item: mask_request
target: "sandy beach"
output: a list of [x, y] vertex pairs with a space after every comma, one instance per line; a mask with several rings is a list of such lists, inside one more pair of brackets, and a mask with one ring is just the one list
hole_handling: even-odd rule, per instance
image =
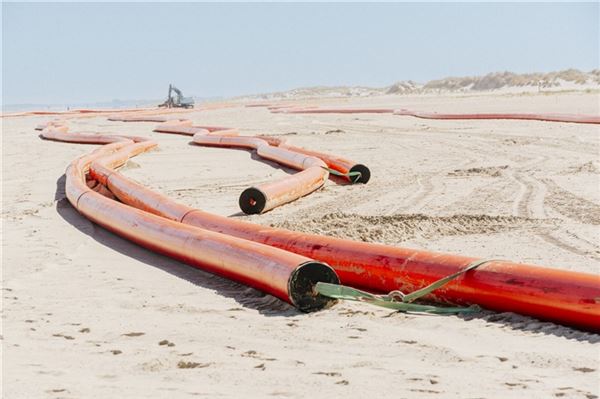
[[[329, 397], [428, 398], [599, 398], [600, 335], [590, 333], [510, 313], [483, 312], [467, 316], [408, 315], [357, 303], [341, 302], [327, 310], [305, 314], [266, 294], [148, 251], [95, 225], [79, 214], [64, 197], [64, 171], [69, 162], [97, 147], [40, 140], [34, 126], [53, 119], [45, 115], [2, 119], [3, 187], [3, 321], [2, 344], [4, 398], [32, 398]], [[295, 172], [255, 156], [250, 151], [191, 146], [189, 137], [151, 132], [157, 123], [110, 122], [105, 116], [69, 120], [72, 131], [147, 136], [159, 141], [158, 149], [132, 159], [121, 172], [143, 184], [191, 206], [222, 215], [266, 225], [385, 244], [520, 262], [600, 274], [600, 129], [598, 125], [507, 120], [467, 121], [425, 120], [407, 116], [363, 114], [274, 114], [263, 108], [246, 108], [241, 100], [232, 107], [184, 114], [196, 124], [234, 126], [246, 135], [262, 134], [284, 136], [290, 144], [341, 155], [369, 166], [373, 175], [367, 185], [347, 185], [331, 178], [321, 190], [262, 215], [247, 216], [239, 212], [238, 197], [244, 188]], [[550, 93], [456, 94], [294, 99], [297, 104], [404, 108], [442, 112], [527, 112], [600, 114], [600, 105], [597, 91], [559, 91]]]

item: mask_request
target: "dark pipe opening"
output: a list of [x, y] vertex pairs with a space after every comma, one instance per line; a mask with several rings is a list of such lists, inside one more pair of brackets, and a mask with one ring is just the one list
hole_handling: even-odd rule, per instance
[[365, 165], [359, 164], [355, 164], [350, 170], [350, 172], [360, 172], [361, 174], [359, 178], [355, 180], [353, 180], [353, 183], [362, 183], [364, 184], [368, 182], [371, 176], [370, 171]]
[[292, 304], [297, 307], [300, 311], [307, 312], [317, 311], [335, 304], [336, 300], [321, 295], [315, 292], [314, 287], [318, 282], [322, 282], [334, 284], [339, 284], [339, 278], [333, 269], [329, 266], [323, 263], [313, 261], [309, 261], [297, 267], [291, 275], [288, 284], [288, 290]]
[[242, 211], [247, 214], [260, 214], [264, 210], [266, 203], [267, 199], [264, 193], [258, 189], [254, 187], [250, 187], [243, 191], [239, 199], [239, 205]]

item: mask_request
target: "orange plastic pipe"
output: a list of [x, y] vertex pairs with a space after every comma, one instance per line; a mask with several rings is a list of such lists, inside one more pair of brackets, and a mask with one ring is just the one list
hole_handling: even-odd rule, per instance
[[248, 108], [255, 107], [267, 107], [272, 106], [272, 103], [253, 103], [249, 104], [247, 104], [244, 106]]
[[236, 136], [222, 136], [202, 134], [195, 134], [192, 139], [194, 143], [206, 146], [233, 147], [254, 149], [259, 156], [302, 171], [293, 175], [271, 182], [261, 184], [248, 188], [241, 193], [239, 200], [239, 204], [242, 211], [248, 214], [259, 214], [295, 200], [312, 192], [323, 186], [329, 175], [324, 162], [317, 158], [297, 153], [284, 149], [270, 146], [266, 141], [259, 138]]
[[108, 144], [120, 141], [129, 141], [140, 142], [147, 141], [147, 138], [137, 136], [117, 135], [84, 134], [80, 133], [68, 133], [68, 126], [62, 122], [51, 122], [45, 127], [42, 125], [36, 127], [36, 130], [42, 130], [41, 137], [48, 140], [84, 144]]
[[112, 116], [107, 119], [110, 121], [133, 122], [164, 122], [168, 121], [168, 118], [159, 116], [146, 115], [136, 116], [126, 115], [124, 116]]
[[484, 113], [462, 114], [440, 113], [422, 112], [403, 109], [394, 112], [395, 115], [406, 115], [426, 119], [443, 119], [464, 120], [490, 119], [529, 120], [533, 120], [555, 122], [581, 123], [596, 124], [600, 124], [600, 116], [588, 115], [554, 114], [526, 113]]
[[[192, 126], [192, 122], [188, 120], [172, 120], [160, 119], [165, 122], [153, 129], [156, 132], [193, 135], [193, 140], [196, 144], [212, 146], [239, 147], [253, 149], [262, 157], [301, 170], [300, 173], [272, 182], [266, 183], [251, 187], [243, 191], [239, 199], [239, 205], [243, 212], [250, 214], [262, 213], [311, 193], [322, 186], [329, 175], [324, 162], [317, 158], [300, 154], [287, 150], [270, 147], [266, 141], [260, 139], [247, 137], [239, 137], [236, 129], [214, 126]], [[149, 120], [144, 117], [126, 118], [130, 121]]]
[[301, 108], [281, 108], [271, 111], [274, 113], [306, 114], [353, 114], [358, 113], [393, 114], [395, 109], [387, 108], [316, 108], [318, 107], [310, 108], [305, 107]]
[[69, 116], [73, 115], [74, 116], [85, 114], [109, 114], [118, 113], [125, 112], [123, 113], [141, 112], [150, 111], [154, 109], [148, 108], [137, 108], [135, 109], [78, 109], [66, 111], [34, 111], [11, 113], [4, 114], [0, 115], [1, 118], [8, 117], [35, 116], [62, 115]]
[[345, 175], [354, 172], [358, 172], [361, 174], [358, 178], [350, 176], [344, 178], [353, 183], [367, 183], [370, 178], [370, 170], [366, 166], [338, 156], [291, 145], [287, 144], [284, 139], [271, 136], [255, 136], [266, 141], [271, 145], [287, 149], [294, 152], [318, 158], [325, 162], [328, 167]]
[[193, 136], [195, 133], [205, 134], [209, 133], [223, 135], [232, 135], [234, 136], [239, 134], [238, 130], [234, 128], [215, 126], [193, 126], [191, 120], [178, 120], [176, 121], [168, 121], [157, 126], [153, 131], [156, 132], [178, 134]]
[[[243, 221], [215, 215], [180, 204], [161, 194], [154, 192], [119, 174], [113, 174], [108, 186], [113, 194], [125, 203], [172, 220], [269, 245], [328, 263], [334, 268], [343, 284], [378, 292], [397, 290], [411, 292], [460, 270], [473, 262], [476, 258], [360, 242], [266, 227]], [[502, 312], [509, 311], [594, 331], [600, 331], [600, 278], [596, 275], [503, 261], [491, 261], [464, 275], [428, 296], [431, 301], [464, 304], [478, 304], [488, 309]]]
[[405, 109], [397, 110], [386, 108], [307, 108], [278, 108], [271, 111], [275, 113], [306, 114], [344, 114], [367, 113], [392, 113], [396, 115], [404, 115], [427, 119], [447, 119], [462, 120], [491, 119], [533, 120], [555, 122], [600, 124], [600, 116], [594, 115], [553, 114], [533, 113], [479, 113], [465, 114], [437, 113], [414, 111]]
[[[265, 141], [270, 145], [287, 149], [291, 151], [309, 156], [318, 158], [325, 162], [326, 166], [345, 175], [355, 172], [360, 172], [360, 177], [349, 176], [344, 178], [352, 183], [367, 183], [370, 178], [370, 171], [366, 166], [344, 158], [316, 151], [306, 149], [285, 144], [284, 140], [270, 136], [255, 136]], [[188, 135], [206, 135], [209, 133], [213, 135], [236, 136], [240, 133], [238, 130], [233, 128], [214, 126], [192, 126], [192, 122], [188, 120], [174, 120], [163, 123], [156, 127], [153, 131], [157, 132]], [[197, 142], [197, 144], [206, 145], [216, 145], [214, 140], [210, 139], [210, 143], [204, 144]], [[242, 147], [254, 149], [258, 147], [254, 145], [243, 145]], [[256, 201], [251, 198], [251, 202]]]
[[[149, 249], [169, 256], [205, 270], [246, 284], [266, 292], [292, 304], [302, 311], [318, 310], [334, 302], [314, 292], [314, 285], [320, 281], [338, 284], [339, 280], [334, 271], [327, 265], [296, 254], [254, 242], [175, 222], [109, 199], [95, 192], [87, 186], [85, 176], [90, 164], [96, 162], [96, 170], [101, 169], [103, 161], [112, 166], [123, 164], [130, 157], [156, 145], [152, 142], [134, 143], [130, 141], [119, 141], [102, 147], [89, 155], [78, 158], [67, 168], [65, 190], [69, 201], [80, 213], [92, 221], [117, 234]], [[102, 184], [110, 185], [111, 176], [117, 173], [105, 167], [103, 175], [96, 173], [94, 177]]]

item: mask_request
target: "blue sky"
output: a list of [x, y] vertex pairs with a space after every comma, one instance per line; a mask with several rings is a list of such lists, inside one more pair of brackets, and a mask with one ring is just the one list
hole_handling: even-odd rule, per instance
[[327, 4], [305, 3], [220, 4], [160, 3], [3, 3], [3, 104], [31, 103], [44, 104], [76, 103], [125, 99], [163, 98], [171, 81], [187, 94], [203, 97], [240, 95], [319, 85], [351, 85], [384, 86], [400, 80], [424, 81], [449, 76], [473, 75], [506, 70], [518, 72], [549, 71], [573, 67], [588, 71], [599, 67], [599, 3], [541, 3], [371, 4], [365, 3]]

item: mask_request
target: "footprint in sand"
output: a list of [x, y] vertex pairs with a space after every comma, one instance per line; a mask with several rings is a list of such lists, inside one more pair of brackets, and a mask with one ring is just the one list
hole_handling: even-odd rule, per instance
[[254, 358], [265, 361], [274, 361], [278, 359], [274, 358], [271, 358], [263, 357], [263, 355], [254, 350], [250, 350], [241, 354], [242, 357], [247, 357]]
[[573, 370], [576, 371], [584, 373], [588, 373], [596, 371], [596, 369], [585, 367], [574, 367]]
[[210, 366], [213, 363], [204, 363], [180, 361], [177, 365], [178, 368], [183, 369], [203, 368]]
[[409, 390], [413, 392], [428, 393], [437, 394], [441, 393], [440, 391], [425, 389], [411, 389]]
[[417, 344], [417, 341], [413, 340], [399, 340], [394, 342], [399, 343], [409, 344], [410, 345]]
[[122, 334], [123, 336], [132, 337], [138, 337], [146, 334], [143, 332], [132, 332], [128, 333]]
[[510, 387], [519, 387], [525, 389], [529, 387], [526, 384], [515, 382], [516, 383], [506, 382], [504, 384]]
[[341, 377], [342, 375], [341, 373], [337, 372], [325, 372], [319, 371], [321, 372], [316, 372], [312, 374], [317, 375], [322, 375], [330, 377]]
[[62, 334], [54, 334], [51, 336], [56, 337], [61, 337], [68, 340], [72, 340], [76, 339], [74, 337]]

